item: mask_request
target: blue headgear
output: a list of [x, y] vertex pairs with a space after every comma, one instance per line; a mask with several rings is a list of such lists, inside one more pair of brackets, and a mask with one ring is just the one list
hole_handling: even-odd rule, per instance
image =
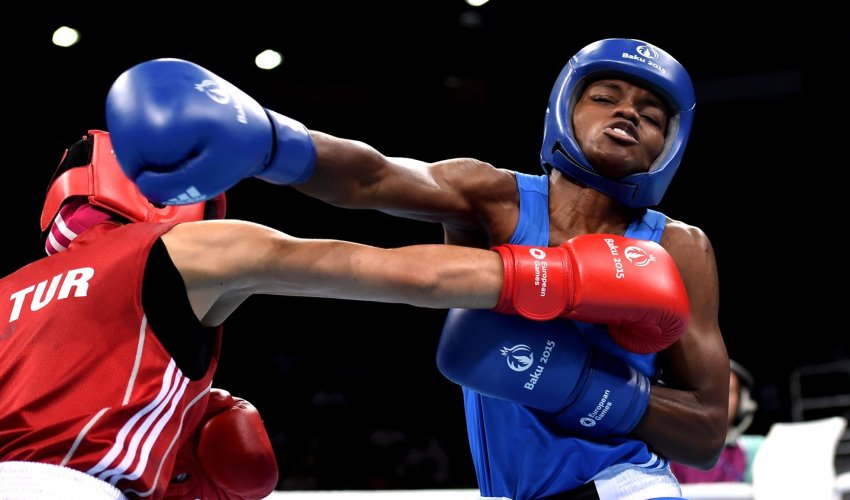
[[[578, 52], [562, 70], [551, 92], [545, 120], [541, 160], [545, 169], [551, 166], [579, 181], [613, 197], [630, 207], [647, 207], [659, 204], [682, 158], [692, 125], [695, 100], [693, 85], [684, 67], [666, 52], [643, 41], [631, 39], [606, 39], [592, 43]], [[671, 111], [664, 148], [647, 172], [632, 174], [619, 179], [612, 179], [601, 176], [587, 160], [576, 141], [572, 127], [572, 115], [575, 104], [590, 81], [609, 75], [615, 77], [619, 75], [656, 93], [665, 100]]]

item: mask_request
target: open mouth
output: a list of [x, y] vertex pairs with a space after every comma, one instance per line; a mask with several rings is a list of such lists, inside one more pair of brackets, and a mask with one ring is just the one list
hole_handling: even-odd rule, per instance
[[614, 122], [602, 131], [609, 137], [618, 142], [631, 145], [639, 143], [634, 125], [628, 122]]

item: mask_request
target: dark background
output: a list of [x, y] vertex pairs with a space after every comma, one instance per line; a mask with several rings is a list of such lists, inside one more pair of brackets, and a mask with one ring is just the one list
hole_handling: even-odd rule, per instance
[[[48, 9], [23, 4], [22, 14], [8, 19], [19, 31], [6, 43], [6, 224], [0, 275], [42, 256], [38, 226], [42, 194], [63, 150], [90, 128], [105, 128], [104, 99], [113, 80], [131, 65], [156, 57], [178, 57], [196, 62], [243, 89], [262, 104], [324, 132], [365, 141], [387, 154], [434, 160], [466, 155], [521, 172], [537, 173], [543, 118], [551, 85], [570, 56], [589, 42], [608, 37], [637, 37], [666, 49], [688, 68], [696, 87], [698, 102], [694, 127], [684, 160], [659, 210], [703, 229], [714, 243], [721, 280], [721, 324], [730, 354], [754, 372], [760, 409], [750, 432], [764, 433], [772, 422], [790, 420], [789, 376], [796, 367], [848, 359], [847, 335], [839, 314], [845, 274], [835, 234], [821, 231], [831, 173], [810, 159], [816, 125], [807, 113], [817, 74], [811, 59], [820, 42], [801, 37], [799, 27], [807, 23], [804, 12], [772, 13], [770, 19], [722, 9], [677, 18], [653, 4], [588, 4], [495, 0], [477, 10], [455, 0], [388, 3], [275, 4], [274, 13], [253, 2], [201, 5], [134, 3], [119, 6], [76, 3]], [[475, 479], [467, 446], [460, 389], [439, 375], [433, 357], [445, 312], [403, 306], [326, 300], [253, 297], [227, 321], [221, 369], [214, 383], [250, 400], [261, 410], [280, 456], [282, 489], [475, 487]], [[286, 188], [248, 179], [228, 192], [228, 216], [264, 223], [298, 236], [342, 238], [385, 247], [442, 240], [439, 226], [397, 219], [376, 212], [338, 210]], [[82, 42], [66, 50], [50, 45], [52, 30], [65, 23], [82, 31]], [[284, 53], [284, 65], [268, 73], [253, 67], [253, 55], [268, 47]]]

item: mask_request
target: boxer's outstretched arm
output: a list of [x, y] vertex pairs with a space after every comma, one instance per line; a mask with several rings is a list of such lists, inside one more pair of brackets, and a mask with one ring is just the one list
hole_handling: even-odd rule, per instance
[[719, 287], [714, 251], [706, 235], [697, 228], [669, 220], [662, 242], [677, 263], [689, 297], [691, 314], [688, 326], [678, 342], [659, 354], [659, 364], [663, 371], [665, 386], [652, 386], [649, 407], [633, 433], [668, 459], [700, 467], [709, 467], [715, 463], [725, 442], [729, 383], [729, 363], [726, 348], [718, 325]]
[[268, 227], [244, 221], [218, 220], [178, 224], [162, 237], [171, 258], [184, 280], [193, 310], [205, 326], [219, 325], [250, 295], [261, 294], [332, 298], [408, 304], [421, 307], [442, 308], [458, 307], [488, 310], [496, 305], [503, 282], [502, 259], [493, 251], [440, 244], [384, 249], [344, 241], [295, 238]]

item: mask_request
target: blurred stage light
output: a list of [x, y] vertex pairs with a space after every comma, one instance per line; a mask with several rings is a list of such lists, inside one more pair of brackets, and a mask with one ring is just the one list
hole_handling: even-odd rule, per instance
[[79, 41], [79, 34], [77, 30], [66, 26], [62, 26], [54, 31], [52, 38], [52, 42], [56, 45], [62, 47], [69, 47], [75, 44]]
[[270, 70], [279, 66], [282, 62], [283, 58], [280, 53], [272, 50], [265, 50], [256, 56], [255, 63], [260, 69]]

